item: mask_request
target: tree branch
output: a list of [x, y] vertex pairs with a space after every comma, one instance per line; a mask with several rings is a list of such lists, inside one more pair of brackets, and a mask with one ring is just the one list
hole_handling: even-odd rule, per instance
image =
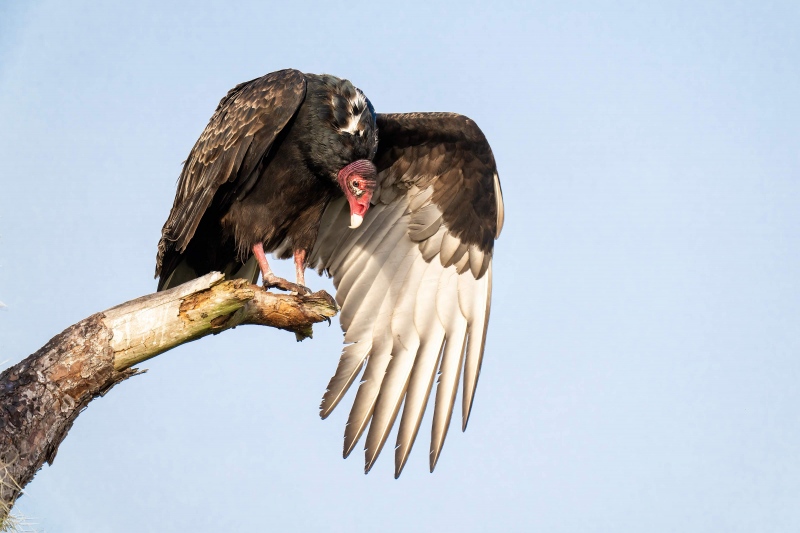
[[244, 280], [225, 280], [221, 273], [211, 273], [170, 290], [145, 296], [91, 316], [63, 331], [35, 353], [0, 374], [0, 520], [4, 520], [23, 488], [46, 461], [51, 465], [59, 447], [78, 415], [92, 399], [103, 395], [115, 385], [139, 372], [133, 366], [179, 345], [244, 324], [262, 325], [293, 331], [299, 340], [312, 336], [312, 324], [332, 318], [339, 311], [332, 297], [323, 291], [303, 296], [270, 293]]

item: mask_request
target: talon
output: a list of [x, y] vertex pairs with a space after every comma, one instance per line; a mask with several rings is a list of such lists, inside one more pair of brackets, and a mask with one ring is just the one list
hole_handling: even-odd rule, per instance
[[256, 243], [252, 248], [254, 254], [258, 262], [262, 278], [262, 286], [266, 289], [275, 288], [299, 295], [307, 295], [313, 293], [310, 289], [304, 285], [304, 270], [305, 256], [306, 252], [302, 250], [295, 251], [295, 261], [297, 269], [297, 283], [293, 283], [283, 278], [276, 276], [270, 268], [263, 247], [263, 243]]
[[297, 295], [303, 295], [310, 294], [310, 289], [303, 285], [297, 283], [289, 282], [286, 283], [292, 287], [291, 292]]
[[303, 285], [294, 284], [300, 288], [300, 292], [297, 293], [300, 295], [308, 295], [312, 294], [312, 291], [307, 287]]
[[281, 278], [272, 274], [263, 279], [263, 286], [265, 289], [274, 288], [302, 295], [310, 294], [311, 290], [307, 287], [296, 283], [291, 282], [283, 278]]

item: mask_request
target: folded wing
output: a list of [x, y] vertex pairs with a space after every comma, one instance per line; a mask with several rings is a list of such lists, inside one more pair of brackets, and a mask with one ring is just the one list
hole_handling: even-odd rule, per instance
[[158, 248], [156, 276], [161, 276], [159, 290], [163, 285], [179, 259], [178, 254], [185, 250], [204, 214], [220, 191], [221, 185], [230, 184], [226, 190], [227, 198], [218, 198], [217, 202], [228, 203], [235, 197], [245, 195], [259, 177], [258, 167], [265, 159], [277, 137], [294, 115], [305, 97], [306, 83], [304, 75], [299, 71], [286, 69], [237, 85], [222, 99], [203, 132], [191, 151], [179, 178], [177, 192], [171, 212], [163, 228]]
[[360, 372], [364, 370], [345, 432], [344, 455], [348, 456], [368, 426], [365, 447], [365, 471], [369, 471], [384, 445], [402, 407], [395, 454], [395, 477], [400, 475], [417, 434], [438, 371], [439, 377], [434, 401], [430, 461], [431, 472], [435, 468], [448, 428], [459, 383], [463, 373], [462, 428], [466, 429], [481, 365], [490, 309], [493, 244], [503, 225], [503, 201], [493, 155], [484, 135], [473, 121], [460, 115], [446, 113], [378, 114], [379, 146], [375, 161], [378, 172], [378, 189], [362, 226], [355, 230], [348, 229], [349, 209], [344, 199], [333, 202], [323, 216], [316, 245], [308, 264], [333, 276], [346, 343], [336, 371], [320, 404], [323, 419], [334, 409]]

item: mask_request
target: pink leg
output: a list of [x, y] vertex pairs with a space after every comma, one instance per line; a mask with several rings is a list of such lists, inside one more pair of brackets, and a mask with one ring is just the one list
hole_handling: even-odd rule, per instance
[[263, 243], [258, 243], [252, 247], [253, 252], [256, 258], [261, 271], [262, 277], [266, 280], [269, 276], [273, 275], [272, 271], [268, 263], [263, 247]]
[[304, 273], [306, 264], [306, 250], [294, 250], [294, 259], [296, 270], [296, 283], [302, 286], [306, 286], [305, 285]]
[[[304, 279], [304, 265], [305, 253], [303, 250], [301, 258], [302, 269], [298, 266], [298, 283], [292, 283], [275, 275], [272, 271], [267, 260], [262, 243], [258, 243], [251, 248], [255, 256], [262, 274], [263, 286], [267, 288], [275, 287], [286, 291], [295, 292], [299, 294], [307, 294], [311, 292], [308, 288], [303, 285]], [[298, 254], [296, 251], [295, 256], [295, 264], [298, 264]]]

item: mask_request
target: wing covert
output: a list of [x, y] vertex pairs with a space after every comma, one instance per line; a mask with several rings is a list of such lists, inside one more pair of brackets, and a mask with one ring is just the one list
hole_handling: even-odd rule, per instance
[[373, 466], [403, 406], [395, 452], [395, 477], [400, 475], [417, 434], [438, 370], [430, 453], [430, 470], [434, 469], [447, 433], [458, 386], [463, 374], [462, 428], [466, 428], [482, 361], [491, 296], [491, 265], [494, 242], [503, 225], [503, 201], [493, 155], [486, 139], [473, 121], [460, 115], [446, 113], [378, 114], [379, 146], [374, 160], [378, 171], [378, 188], [362, 225], [357, 230], [348, 229], [349, 209], [343, 198], [331, 203], [323, 216], [316, 245], [307, 264], [334, 277], [345, 344], [336, 372], [329, 384], [320, 407], [323, 419], [335, 408], [360, 372], [364, 371], [345, 430], [344, 455], [348, 456], [366, 430], [365, 472]]

